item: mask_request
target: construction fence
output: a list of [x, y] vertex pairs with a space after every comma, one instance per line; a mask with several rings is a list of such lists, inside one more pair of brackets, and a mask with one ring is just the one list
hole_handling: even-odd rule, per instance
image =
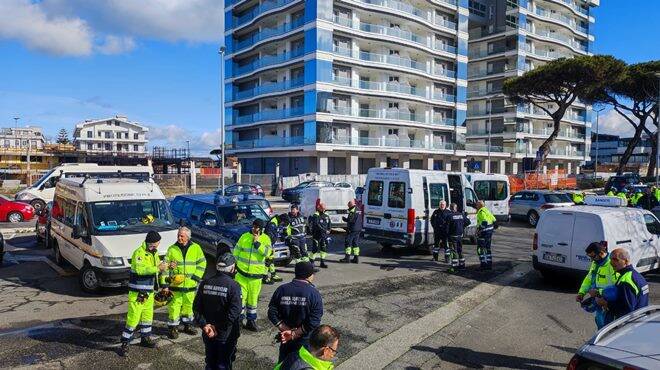
[[513, 194], [519, 191], [529, 189], [558, 190], [573, 189], [577, 189], [577, 180], [575, 175], [569, 175], [563, 170], [553, 170], [545, 173], [535, 172], [528, 172], [522, 175], [509, 175], [510, 192]]

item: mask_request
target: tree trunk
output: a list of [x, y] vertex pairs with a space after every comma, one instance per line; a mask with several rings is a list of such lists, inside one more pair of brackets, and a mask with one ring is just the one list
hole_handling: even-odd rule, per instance
[[[647, 177], [651, 177], [655, 176], [655, 172], [656, 168], [658, 151], [657, 142], [657, 133], [652, 133], [649, 129], [645, 128], [645, 132], [649, 137], [652, 147], [651, 155], [649, 159], [649, 163], [647, 171]], [[657, 131], [657, 126], [656, 129]]]
[[542, 171], [542, 169], [545, 164], [550, 151], [551, 144], [552, 144], [557, 136], [560, 129], [560, 124], [563, 113], [561, 117], [557, 118], [553, 117], [554, 125], [553, 131], [550, 135], [539, 148], [543, 153], [541, 158], [536, 167], [536, 171]]
[[620, 161], [619, 165], [617, 169], [617, 175], [621, 175], [631, 156], [635, 148], [639, 143], [641, 136], [645, 126], [645, 122], [640, 122], [636, 128], [635, 133], [632, 139], [629, 143]]

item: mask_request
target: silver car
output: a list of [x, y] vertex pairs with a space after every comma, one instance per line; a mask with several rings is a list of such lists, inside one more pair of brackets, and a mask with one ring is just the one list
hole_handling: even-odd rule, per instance
[[655, 305], [640, 309], [620, 318], [604, 327], [599, 331], [584, 345], [579, 349], [568, 364], [567, 369], [571, 370], [594, 369], [660, 369], [660, 363], [660, 305]]
[[541, 213], [548, 209], [558, 207], [574, 205], [573, 201], [566, 193], [554, 191], [542, 190], [524, 190], [512, 195], [509, 201], [509, 211], [511, 218], [524, 218], [531, 226], [535, 227], [540, 217]]

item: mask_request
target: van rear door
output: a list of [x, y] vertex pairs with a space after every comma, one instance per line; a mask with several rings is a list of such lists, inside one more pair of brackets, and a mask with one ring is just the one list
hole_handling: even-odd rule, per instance
[[367, 194], [365, 206], [365, 216], [364, 227], [367, 229], [375, 229], [400, 234], [402, 238], [406, 232], [407, 222], [407, 210], [406, 206], [410, 201], [409, 199], [407, 179], [402, 176], [394, 176], [386, 178], [378, 177], [370, 179], [367, 185]]
[[571, 246], [574, 230], [575, 218], [575, 214], [571, 212], [557, 212], [553, 211], [543, 213], [543, 223], [537, 228], [538, 236], [538, 258], [540, 263], [559, 267], [570, 268], [571, 264]]
[[587, 213], [576, 213], [571, 245], [571, 260], [570, 265], [573, 269], [584, 270], [590, 270], [591, 261], [585, 252], [586, 247], [593, 242], [603, 241], [608, 240], [605, 238], [603, 224], [601, 219], [597, 214]]

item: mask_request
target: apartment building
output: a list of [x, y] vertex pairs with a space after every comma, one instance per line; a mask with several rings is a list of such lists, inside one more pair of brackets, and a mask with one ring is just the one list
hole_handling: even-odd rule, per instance
[[326, 0], [225, 0], [225, 115], [227, 152], [238, 157], [245, 173], [273, 173], [277, 163], [283, 175], [311, 172], [322, 174], [359, 174], [374, 166], [392, 166], [433, 169], [459, 169], [475, 149], [465, 145], [465, 123], [467, 106], [468, 4], [466, 0]]
[[[506, 173], [518, 173], [530, 168], [540, 146], [553, 130], [553, 121], [541, 109], [531, 106], [516, 106], [502, 95], [502, 83], [508, 78], [521, 75], [525, 72], [558, 58], [592, 54], [594, 40], [592, 28], [594, 23], [593, 8], [599, 5], [599, 0], [469, 0], [468, 6], [470, 13], [469, 22], [467, 124], [467, 142], [487, 146], [493, 152], [509, 153], [511, 157], [504, 162]], [[592, 114], [590, 106], [577, 102], [569, 108], [564, 117], [559, 135], [552, 146], [546, 169], [562, 169], [569, 173], [579, 172], [579, 165], [589, 160]], [[496, 173], [502, 171], [493, 162], [489, 169]]]
[[114, 117], [97, 120], [87, 120], [76, 125], [73, 136], [74, 141], [74, 145], [78, 151], [86, 153], [87, 155], [104, 156], [114, 156], [143, 157], [147, 155], [146, 147], [148, 142], [146, 136], [148, 128], [137, 123], [129, 121], [125, 116], [116, 116]]
[[41, 127], [27, 126], [28, 127], [5, 128], [0, 129], [0, 174], [6, 178], [16, 178], [23, 179], [26, 174], [31, 171], [37, 171], [47, 169], [52, 163], [54, 159], [52, 155], [44, 150], [46, 146], [46, 141]]
[[20, 152], [29, 150], [36, 151], [40, 151], [44, 148], [46, 141], [43, 135], [43, 131], [41, 127], [27, 126], [28, 127], [12, 128], [4, 128], [0, 129], [0, 142], [2, 145], [2, 150], [5, 152], [16, 151]]

